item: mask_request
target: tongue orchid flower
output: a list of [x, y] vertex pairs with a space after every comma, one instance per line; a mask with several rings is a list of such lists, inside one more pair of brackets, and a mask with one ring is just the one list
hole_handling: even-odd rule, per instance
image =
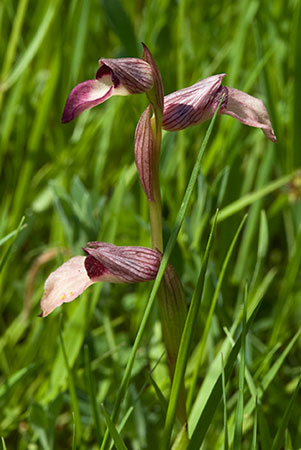
[[144, 247], [132, 246], [117, 246], [102, 242], [91, 242], [83, 249], [87, 256], [76, 256], [70, 259], [49, 275], [44, 286], [44, 294], [41, 301], [41, 317], [45, 317], [51, 313], [57, 307], [66, 302], [70, 302], [77, 298], [83, 291], [96, 282], [127, 283], [135, 283], [153, 280], [156, 276], [161, 260], [161, 252]]
[[126, 96], [132, 94], [137, 94], [149, 91], [153, 86], [154, 82], [152, 68], [147, 62], [141, 59], [134, 58], [107, 59], [103, 58], [99, 60], [99, 68], [96, 75], [96, 79], [83, 82], [74, 87], [68, 97], [64, 110], [61, 122], [66, 123], [74, 119], [82, 112], [102, 103], [114, 95]]
[[174, 92], [164, 97], [164, 110], [162, 126], [165, 130], [172, 131], [176, 131], [181, 130], [193, 125], [197, 125], [211, 118], [214, 114], [223, 96], [223, 99], [219, 110], [219, 114], [229, 115], [237, 119], [244, 124], [254, 127], [261, 128], [267, 138], [276, 143], [276, 137], [273, 130], [267, 110], [262, 101], [239, 90], [221, 85], [223, 79], [226, 74], [220, 74], [209, 77], [189, 87]]

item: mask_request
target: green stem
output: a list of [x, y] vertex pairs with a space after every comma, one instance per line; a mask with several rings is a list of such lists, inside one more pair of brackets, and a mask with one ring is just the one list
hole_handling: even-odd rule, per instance
[[[186, 305], [179, 291], [179, 302], [174, 297], [174, 293], [170, 289], [163, 277], [158, 293], [159, 309], [163, 338], [167, 352], [168, 367], [171, 380], [172, 382], [182, 333], [186, 316]], [[153, 192], [154, 200], [148, 202], [149, 206], [150, 216], [152, 247], [163, 252], [162, 215], [161, 199], [159, 175], [159, 170], [162, 132], [162, 115], [160, 111], [154, 107], [155, 115], [151, 120], [154, 139], [153, 164]], [[177, 411], [177, 416], [182, 424], [187, 421], [185, 388], [183, 384]]]
[[151, 121], [154, 139], [153, 164], [153, 190], [154, 200], [147, 202], [149, 203], [150, 221], [151, 227], [152, 247], [163, 253], [162, 216], [161, 197], [160, 189], [159, 174], [160, 155], [161, 145], [162, 128], [161, 124], [162, 118], [160, 112], [155, 109], [155, 117], [151, 119]]
[[148, 202], [149, 206], [151, 229], [152, 247], [155, 249], [160, 250], [158, 251], [163, 252], [163, 248], [162, 225], [162, 219], [161, 206], [161, 202], [159, 203], [155, 201], [150, 201]]

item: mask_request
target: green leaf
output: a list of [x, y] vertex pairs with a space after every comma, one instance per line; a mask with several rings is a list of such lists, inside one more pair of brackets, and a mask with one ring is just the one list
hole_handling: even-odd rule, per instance
[[13, 241], [2, 258], [0, 262], [0, 274], [3, 269], [7, 261], [9, 256], [13, 249], [14, 244], [19, 234], [26, 226], [26, 224], [23, 225], [24, 221], [25, 221], [25, 217], [23, 216], [16, 230], [15, 230], [7, 236], [3, 238], [4, 240], [4, 242], [11, 237], [14, 236], [14, 240]]
[[259, 428], [260, 442], [262, 450], [271, 450], [272, 445], [272, 441], [270, 432], [269, 428], [261, 403], [258, 403], [257, 408], [258, 422]]
[[151, 373], [148, 373], [148, 378], [154, 389], [156, 393], [162, 408], [163, 412], [166, 414], [168, 405], [167, 401], [158, 385], [152, 376]]
[[75, 383], [72, 371], [69, 364], [63, 338], [63, 334], [61, 328], [61, 315], [60, 318], [60, 323], [59, 334], [60, 342], [64, 359], [65, 366], [68, 374], [68, 384], [70, 395], [71, 401], [71, 405], [73, 410], [74, 416], [75, 436], [75, 440], [76, 446], [79, 446], [82, 438], [82, 430], [80, 414], [79, 406], [75, 388]]
[[235, 214], [243, 209], [248, 206], [251, 205], [258, 200], [288, 184], [294, 177], [295, 173], [288, 175], [284, 176], [275, 181], [273, 181], [265, 186], [240, 198], [232, 203], [223, 208], [219, 213], [218, 222], [220, 222]]
[[282, 419], [278, 427], [276, 435], [274, 438], [271, 450], [280, 450], [281, 446], [284, 444], [285, 438], [285, 431], [287, 427], [290, 417], [293, 411], [301, 383], [301, 378], [300, 376], [295, 390], [283, 415]]
[[257, 398], [256, 401], [256, 405], [254, 415], [253, 431], [252, 444], [251, 450], [257, 450], [257, 417]]
[[[202, 444], [207, 431], [210, 425], [217, 407], [222, 397], [222, 374], [220, 374], [212, 386], [212, 389], [203, 408], [198, 410], [198, 420], [193, 424], [192, 433], [189, 445], [187, 450], [199, 450]], [[232, 373], [237, 356], [241, 347], [242, 333], [240, 333], [229, 355], [224, 368], [225, 383], [227, 383]], [[247, 321], [245, 333], [247, 333], [257, 313], [260, 304]]]
[[235, 234], [228, 251], [226, 256], [221, 270], [213, 297], [212, 301], [210, 303], [210, 309], [208, 313], [202, 338], [198, 351], [197, 356], [196, 362], [194, 366], [193, 374], [189, 389], [187, 402], [188, 406], [188, 410], [190, 410], [194, 396], [195, 387], [197, 382], [197, 378], [204, 353], [204, 351], [208, 336], [214, 312], [215, 308], [221, 288], [222, 284], [226, 271], [229, 262], [239, 236], [242, 229], [246, 220], [247, 216], [245, 216], [241, 222]]
[[61, 1], [62, 0], [55, 0], [47, 6], [45, 14], [43, 18], [40, 22], [40, 27], [36, 32], [28, 48], [24, 51], [22, 56], [17, 63], [14, 68], [4, 81], [3, 84], [5, 90], [9, 89], [19, 78], [22, 74], [28, 67], [37, 52], [41, 46], [44, 38], [54, 18]]
[[242, 332], [242, 340], [240, 352], [239, 375], [239, 392], [236, 412], [236, 416], [234, 434], [233, 450], [240, 450], [242, 446], [243, 417], [244, 415], [244, 391], [245, 369], [245, 363], [246, 341], [246, 333], [247, 295], [248, 297], [247, 284], [245, 288], [243, 309]]
[[132, 23], [128, 15], [125, 10], [121, 0], [102, 0], [103, 8], [105, 12], [113, 30], [119, 38], [122, 45], [124, 45], [127, 56], [137, 56], [138, 51], [137, 46], [137, 41]]
[[[11, 238], [15, 236], [27, 226], [28, 225], [24, 224], [23, 225], [19, 225], [18, 228], [11, 232], [7, 234], [7, 235], [0, 239], [0, 246], [1, 246]], [[25, 219], [23, 216], [22, 221], [22, 223], [23, 223]]]
[[1, 437], [1, 450], [7, 450], [7, 448], [3, 437]]
[[117, 450], [127, 450], [127, 448], [118, 431], [111, 419], [109, 415], [105, 409], [103, 403], [101, 406], [102, 408], [106, 423], [112, 438], [113, 438], [115, 445]]
[[177, 407], [184, 381], [184, 377], [190, 350], [192, 340], [196, 325], [200, 303], [202, 298], [205, 277], [215, 229], [218, 212], [217, 212], [215, 217], [207, 244], [200, 272], [191, 302], [188, 312], [182, 336], [177, 359], [168, 406], [165, 423], [162, 445], [162, 449], [168, 449], [174, 422], [176, 417]]
[[223, 355], [221, 352], [221, 361], [222, 379], [222, 383], [223, 403], [223, 410], [224, 414], [223, 415], [224, 435], [223, 439], [224, 441], [224, 450], [228, 450], [229, 446], [228, 437], [228, 426], [227, 421], [228, 423], [227, 415], [228, 417], [227, 410], [226, 387], [225, 376], [224, 363], [223, 359]]
[[0, 386], [0, 401], [2, 401], [8, 396], [11, 391], [15, 389], [17, 385], [27, 377], [27, 375], [31, 373], [31, 372], [38, 366], [34, 363], [22, 368], [2, 382]]
[[92, 409], [92, 414], [93, 414], [95, 434], [99, 445], [101, 441], [102, 423], [100, 417], [98, 406], [96, 400], [96, 395], [95, 380], [92, 373], [89, 355], [89, 350], [87, 345], [85, 345], [84, 349], [85, 367], [87, 383], [88, 390], [90, 402]]

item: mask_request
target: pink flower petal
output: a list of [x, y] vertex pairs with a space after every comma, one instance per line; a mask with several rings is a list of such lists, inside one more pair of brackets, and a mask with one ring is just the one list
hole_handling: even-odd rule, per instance
[[202, 122], [206, 120], [210, 117], [206, 109], [214, 97], [220, 86], [225, 74], [220, 74], [209, 77], [189, 87], [174, 92], [164, 97], [164, 112], [162, 124], [163, 128], [169, 131], [177, 131]]
[[109, 280], [102, 278], [103, 281], [110, 281], [122, 283], [133, 283], [149, 281], [155, 279], [161, 260], [161, 254], [156, 250], [144, 247], [132, 246], [117, 246], [110, 244], [99, 242], [89, 242], [87, 247], [83, 249], [85, 252], [96, 260], [108, 270], [108, 276], [116, 279]]
[[277, 141], [267, 110], [262, 101], [239, 90], [233, 88], [225, 87], [226, 97], [225, 95], [225, 100], [221, 106], [219, 113], [229, 115], [237, 119], [244, 124], [254, 127], [261, 128], [268, 139], [270, 139], [273, 143]]
[[110, 72], [115, 88], [119, 88], [123, 87], [127, 92], [127, 94], [119, 94], [122, 95], [144, 93], [152, 88], [154, 83], [152, 70], [150, 65], [144, 60], [137, 58], [130, 58], [108, 59], [102, 58], [98, 61], [100, 66], [95, 77], [98, 79], [102, 79], [102, 77]]
[[79, 84], [72, 90], [68, 97], [63, 114], [62, 119], [62, 123], [66, 123], [72, 120], [76, 117], [82, 112], [95, 106], [102, 103], [113, 95], [113, 85], [109, 76], [105, 76], [101, 81], [97, 80], [89, 80]]
[[85, 256], [76, 256], [69, 260], [49, 275], [44, 286], [44, 293], [41, 302], [41, 311], [42, 309], [41, 317], [45, 317], [51, 313], [57, 307], [66, 302], [70, 302], [79, 296], [84, 290], [96, 281], [91, 280], [87, 274], [84, 263], [86, 258]]

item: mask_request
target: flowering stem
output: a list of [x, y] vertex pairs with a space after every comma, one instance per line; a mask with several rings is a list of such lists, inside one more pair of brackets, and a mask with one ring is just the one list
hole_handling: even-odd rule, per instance
[[162, 128], [161, 124], [162, 120], [161, 118], [162, 114], [155, 109], [155, 117], [151, 118], [151, 123], [153, 132], [154, 140], [154, 147], [152, 156], [153, 158], [153, 195], [154, 199], [149, 201], [150, 220], [151, 226], [152, 247], [163, 253], [162, 217], [161, 198], [159, 179], [159, 170], [160, 156], [161, 142]]
[[[159, 311], [161, 321], [163, 337], [167, 352], [168, 367], [171, 380], [173, 380], [174, 371], [183, 328], [184, 327], [187, 310], [181, 285], [178, 279], [179, 285], [174, 288], [163, 278], [158, 291]], [[155, 116], [151, 119], [151, 123], [154, 139], [154, 145], [152, 154], [153, 160], [153, 200], [148, 200], [150, 214], [151, 234], [153, 248], [163, 252], [162, 215], [161, 198], [159, 178], [159, 169], [162, 131], [162, 114], [159, 109], [154, 106]], [[184, 386], [183, 386], [178, 406], [177, 413], [178, 419], [183, 423], [187, 422], [186, 405], [186, 395]], [[177, 277], [175, 273], [173, 277]]]

